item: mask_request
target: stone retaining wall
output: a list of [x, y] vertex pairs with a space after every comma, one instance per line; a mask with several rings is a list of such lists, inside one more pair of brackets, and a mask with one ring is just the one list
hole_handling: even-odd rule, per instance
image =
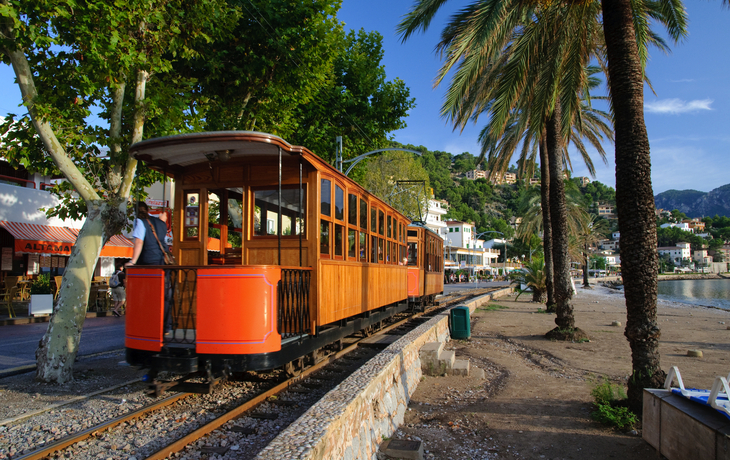
[[[278, 435], [255, 459], [260, 460], [288, 460], [292, 459], [313, 460], [334, 460], [375, 459], [380, 444], [384, 438], [392, 436], [402, 422], [411, 397], [421, 379], [420, 349], [426, 342], [449, 341], [448, 311], [431, 319], [392, 344], [327, 394], [289, 427]], [[467, 305], [471, 312], [494, 298], [512, 293], [512, 288], [505, 288], [461, 305]]]

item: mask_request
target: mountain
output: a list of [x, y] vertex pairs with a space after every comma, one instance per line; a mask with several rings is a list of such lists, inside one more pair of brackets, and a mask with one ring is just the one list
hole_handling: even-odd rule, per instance
[[730, 217], [730, 183], [713, 190], [708, 193], [694, 190], [669, 190], [661, 193], [655, 196], [655, 205], [657, 209], [672, 210], [677, 209], [691, 218], [708, 216], [712, 217], [717, 215]]

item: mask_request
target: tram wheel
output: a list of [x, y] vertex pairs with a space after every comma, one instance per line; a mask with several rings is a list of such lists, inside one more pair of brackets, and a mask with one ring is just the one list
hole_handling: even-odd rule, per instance
[[304, 369], [304, 358], [299, 358], [285, 364], [284, 368], [285, 372], [288, 377], [295, 377], [301, 374]]

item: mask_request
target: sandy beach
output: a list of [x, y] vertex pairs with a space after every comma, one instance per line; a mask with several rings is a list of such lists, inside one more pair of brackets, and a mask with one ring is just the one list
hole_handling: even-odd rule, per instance
[[[589, 334], [591, 342], [579, 343], [548, 341], [543, 335], [555, 326], [554, 315], [537, 311], [545, 306], [530, 302], [531, 295], [511, 296], [491, 302], [504, 308], [495, 309], [481, 308], [472, 317], [472, 336], [470, 340], [452, 340], [446, 347], [456, 351], [457, 359], [469, 358], [472, 364], [486, 370], [486, 380], [470, 377], [424, 377], [413, 396], [404, 424], [397, 435], [398, 439], [420, 439], [424, 441], [427, 459], [483, 459], [506, 458], [539, 459], [594, 459], [613, 458], [643, 460], [658, 455], [642, 438], [640, 424], [633, 430], [618, 431], [595, 422], [590, 415], [593, 410], [591, 391], [602, 377], [616, 383], [624, 383], [631, 372], [630, 346], [623, 334], [626, 318], [623, 292], [598, 285], [583, 290], [576, 282], [577, 293], [573, 302], [577, 326]], [[717, 375], [727, 376], [730, 371], [730, 312], [669, 302], [658, 302], [658, 319], [662, 329], [660, 349], [662, 368], [666, 371], [677, 365], [687, 387], [709, 388]], [[703, 358], [687, 357], [689, 349], [703, 351]], [[614, 321], [620, 322], [622, 326], [612, 326]]]

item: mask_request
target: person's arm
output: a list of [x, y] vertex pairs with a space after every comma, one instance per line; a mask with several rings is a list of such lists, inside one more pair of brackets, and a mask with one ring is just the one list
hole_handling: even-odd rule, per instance
[[126, 263], [125, 266], [135, 265], [142, 251], [144, 241], [142, 239], [134, 238], [133, 243], [133, 255], [131, 261]]
[[135, 265], [139, 258], [141, 254], [143, 246], [146, 230], [143, 223], [140, 219], [136, 219], [133, 231], [133, 255], [131, 261], [126, 263], [125, 266]]

